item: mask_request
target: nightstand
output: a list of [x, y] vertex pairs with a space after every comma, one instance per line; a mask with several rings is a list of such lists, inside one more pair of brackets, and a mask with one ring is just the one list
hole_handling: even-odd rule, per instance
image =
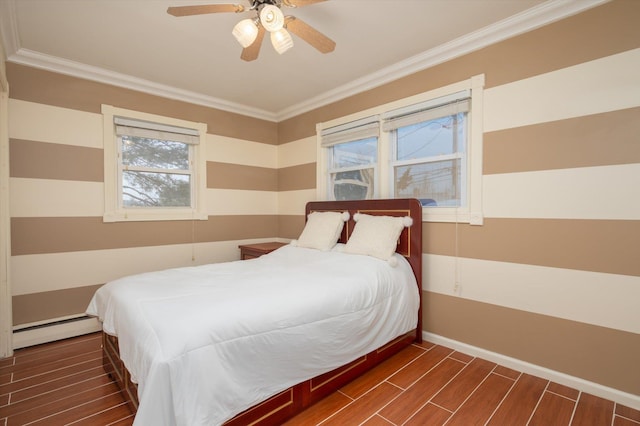
[[253, 259], [269, 253], [287, 244], [288, 243], [272, 242], [267, 242], [265, 243], [259, 243], [242, 245], [238, 246], [240, 249], [241, 257], [240, 255], [241, 260]]

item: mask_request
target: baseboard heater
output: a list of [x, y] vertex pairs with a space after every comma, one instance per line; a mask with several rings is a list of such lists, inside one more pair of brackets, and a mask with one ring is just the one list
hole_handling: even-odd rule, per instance
[[36, 323], [26, 324], [19, 326], [13, 328], [13, 349], [17, 349], [77, 336], [102, 330], [97, 318], [83, 315], [54, 319]]

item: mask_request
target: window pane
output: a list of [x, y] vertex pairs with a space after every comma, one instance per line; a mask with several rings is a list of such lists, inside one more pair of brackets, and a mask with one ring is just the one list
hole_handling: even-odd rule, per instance
[[334, 145], [331, 150], [332, 154], [332, 168], [343, 168], [371, 164], [377, 162], [377, 138], [373, 137], [356, 141]]
[[418, 198], [424, 206], [460, 207], [461, 193], [461, 174], [460, 159], [450, 160], [395, 167], [395, 189], [394, 193], [397, 198]]
[[336, 200], [348, 200], [369, 199], [373, 197], [374, 191], [374, 168], [364, 169], [331, 173], [331, 185], [333, 194]]
[[124, 207], [191, 207], [190, 175], [177, 174], [123, 171], [123, 177], [122, 202]]
[[397, 129], [397, 160], [401, 161], [456, 153], [465, 151], [466, 131], [466, 113], [460, 113], [404, 127]]
[[189, 170], [189, 145], [184, 143], [171, 141], [144, 138], [129, 136], [122, 136], [122, 160], [124, 165], [151, 168], [170, 170]]

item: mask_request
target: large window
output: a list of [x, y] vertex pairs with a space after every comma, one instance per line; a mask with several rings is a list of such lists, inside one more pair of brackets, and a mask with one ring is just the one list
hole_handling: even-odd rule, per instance
[[482, 134], [482, 98], [483, 76], [476, 76], [466, 81], [318, 125], [319, 144], [318, 161], [318, 197], [326, 199], [416, 198], [423, 204], [423, 221], [458, 221], [481, 224]]
[[469, 105], [469, 92], [465, 91], [449, 96], [440, 98], [387, 113], [383, 117], [383, 130], [388, 132], [392, 151], [391, 158], [391, 166], [393, 175], [391, 193], [395, 197], [400, 198], [411, 197], [420, 199], [423, 206], [434, 207], [460, 207], [466, 205], [466, 148], [469, 142], [467, 129]]
[[203, 192], [205, 171], [201, 143], [206, 133], [205, 125], [103, 106], [105, 133], [105, 221], [140, 220], [206, 219], [206, 215], [203, 208]]

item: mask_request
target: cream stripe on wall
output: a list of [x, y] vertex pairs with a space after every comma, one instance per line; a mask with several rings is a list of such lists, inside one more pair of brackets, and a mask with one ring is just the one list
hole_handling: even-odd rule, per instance
[[11, 138], [95, 148], [103, 149], [102, 132], [102, 115], [24, 101], [13, 99], [9, 99], [9, 129]]
[[423, 286], [424, 290], [507, 307], [636, 333], [640, 333], [640, 311], [637, 307], [637, 302], [640, 298], [640, 277], [602, 273], [502, 262], [427, 254], [423, 254]]
[[[278, 147], [278, 164], [280, 169], [291, 167], [301, 166], [316, 163], [317, 158], [317, 141], [315, 136], [314, 136], [283, 144]], [[286, 216], [293, 215], [304, 216], [306, 203], [317, 199], [315, 184], [310, 189], [280, 190], [278, 193], [278, 214]], [[280, 188], [286, 185], [279, 184]]]
[[317, 162], [317, 141], [315, 136], [283, 144], [278, 146], [278, 167], [281, 168], [296, 166], [304, 164], [313, 163]]
[[215, 189], [209, 188], [207, 191], [207, 215], [274, 215], [278, 214], [278, 193], [274, 191], [257, 191], [247, 190]]
[[83, 251], [16, 256], [12, 257], [13, 279], [13, 295], [34, 293], [99, 284], [131, 274], [152, 270], [158, 270], [187, 264], [191, 262], [192, 249], [190, 244], [131, 248], [125, 249], [99, 250]]
[[[208, 133], [207, 138], [206, 160], [211, 161], [269, 168], [277, 168], [278, 147], [277, 146], [209, 134]], [[215, 131], [215, 129], [210, 129], [210, 131]]]
[[638, 178], [640, 174], [640, 164], [593, 167], [485, 175], [483, 179], [483, 208], [485, 217], [593, 219], [640, 220], [640, 197], [638, 197]]
[[640, 48], [518, 81], [486, 90], [484, 94], [484, 131], [486, 132], [616, 110], [634, 107], [640, 105]]
[[[239, 245], [245, 243], [245, 239], [216, 242], [130, 248], [42, 254], [15, 256], [11, 257], [12, 277], [12, 295], [18, 295], [80, 287], [104, 283], [127, 275], [176, 267], [197, 265], [215, 262], [239, 260]], [[268, 239], [253, 239], [249, 241], [265, 241]]]
[[73, 217], [102, 216], [104, 212], [104, 206], [103, 183], [94, 182], [20, 178], [11, 178], [10, 184], [11, 188], [11, 217]]
[[[103, 148], [102, 133], [102, 115], [19, 100], [10, 99], [9, 117], [10, 135], [11, 139], [20, 139], [96, 148]], [[277, 146], [216, 135], [208, 133], [207, 138], [206, 160], [211, 161], [216, 161], [254, 166], [277, 168]]]
[[304, 216], [306, 203], [316, 199], [316, 191], [314, 187], [313, 189], [289, 191], [282, 191], [278, 193], [278, 209], [280, 215], [297, 215]]

